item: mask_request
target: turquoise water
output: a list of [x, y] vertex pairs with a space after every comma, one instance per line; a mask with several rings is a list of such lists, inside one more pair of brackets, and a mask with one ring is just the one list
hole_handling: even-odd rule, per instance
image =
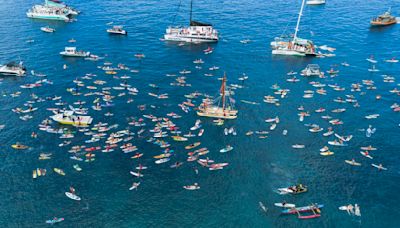
[[[399, 227], [399, 213], [394, 206], [400, 202], [396, 185], [400, 181], [398, 168], [400, 141], [399, 116], [389, 108], [394, 103], [399, 102], [399, 96], [389, 93], [398, 83], [384, 83], [381, 74], [390, 74], [398, 79], [399, 65], [381, 61], [398, 55], [398, 25], [380, 29], [369, 29], [369, 20], [391, 6], [394, 14], [399, 12], [395, 5], [374, 1], [330, 1], [324, 6], [306, 7], [300, 33], [302, 37], [311, 37], [317, 44], [325, 44], [336, 48], [336, 57], [321, 59], [270, 56], [269, 42], [287, 29], [292, 32], [301, 1], [213, 1], [195, 2], [194, 19], [213, 23], [222, 36], [212, 55], [204, 55], [202, 50], [208, 45], [179, 46], [160, 41], [166, 27], [172, 23], [179, 1], [69, 1], [71, 5], [82, 11], [77, 22], [71, 23], [37, 21], [26, 18], [25, 13], [36, 1], [6, 0], [0, 7], [0, 63], [21, 59], [29, 70], [45, 73], [55, 84], [29, 90], [18, 88], [22, 84], [36, 82], [39, 78], [31, 76], [21, 78], [5, 77], [0, 86], [2, 92], [0, 124], [6, 125], [0, 133], [1, 152], [0, 157], [0, 193], [3, 200], [0, 206], [0, 227], [46, 227], [45, 220], [55, 217], [64, 217], [65, 221], [56, 225], [62, 227], [184, 227], [188, 226], [263, 227]], [[173, 161], [186, 161], [185, 143], [175, 143], [168, 139], [176, 153], [168, 164], [156, 165], [152, 156], [162, 153], [160, 148], [136, 136], [133, 142], [144, 155], [140, 162], [148, 167], [137, 191], [127, 190], [135, 180], [128, 172], [139, 163], [118, 150], [112, 153], [96, 152], [96, 161], [91, 163], [77, 162], [69, 159], [68, 147], [57, 147], [63, 140], [56, 135], [39, 131], [37, 125], [51, 114], [46, 108], [55, 107], [53, 100], [35, 104], [39, 109], [28, 122], [22, 121], [10, 109], [23, 106], [32, 91], [40, 97], [62, 96], [64, 101], [71, 103], [79, 99], [70, 95], [65, 89], [74, 86], [71, 80], [89, 73], [97, 74], [97, 79], [108, 81], [105, 86], [116, 86], [121, 82], [96, 67], [104, 61], [94, 62], [75, 59], [63, 59], [58, 53], [71, 44], [66, 41], [75, 37], [77, 47], [102, 56], [115, 65], [123, 63], [140, 73], [126, 73], [132, 77], [128, 82], [139, 89], [139, 95], [114, 98], [115, 107], [98, 112], [90, 110], [95, 122], [119, 123], [118, 131], [128, 127], [126, 118], [151, 114], [162, 117], [173, 111], [184, 117], [173, 121], [186, 133], [198, 118], [193, 110], [186, 115], [177, 105], [186, 100], [182, 95], [197, 91], [214, 95], [218, 91], [219, 83], [217, 79], [226, 71], [230, 83], [241, 84], [237, 79], [245, 72], [249, 77], [243, 88], [234, 92], [239, 115], [237, 120], [227, 121], [223, 127], [214, 126], [210, 119], [201, 118], [205, 131], [204, 136], [190, 140], [199, 141], [212, 152], [207, 155], [214, 160], [231, 164], [223, 170], [211, 171], [187, 162], [177, 170], [168, 167]], [[286, 73], [292, 70], [299, 71], [310, 63], [318, 63], [324, 71], [334, 66], [341, 71], [338, 77], [314, 80], [327, 84], [337, 84], [347, 89], [343, 93], [327, 88], [327, 96], [315, 94], [313, 99], [303, 99], [303, 90], [316, 89], [308, 83], [314, 79], [301, 78], [300, 83], [292, 84], [286, 82]], [[319, 156], [319, 149], [334, 139], [310, 132], [304, 124], [315, 123], [326, 129], [330, 124], [320, 116], [326, 114], [342, 119], [344, 125], [333, 126], [335, 131], [343, 135], [355, 135], [347, 147], [330, 147], [336, 154], [330, 157]], [[302, 221], [293, 216], [282, 216], [272, 203], [285, 200], [300, 206], [315, 202], [325, 204], [321, 218]], [[271, 85], [276, 83], [290, 90], [288, 97], [281, 100], [280, 107], [262, 103], [263, 96], [272, 94]], [[279, 116], [282, 122], [266, 139], [244, 136], [248, 130], [269, 130], [263, 119]], [[273, 191], [277, 188], [297, 183], [309, 185], [309, 192], [295, 196], [280, 196]], [[175, 78], [164, 76], [184, 69], [192, 70], [186, 79], [193, 87], [170, 87]], [[377, 90], [364, 90], [365, 95], [350, 92], [350, 85], [365, 79], [374, 80]], [[125, 37], [109, 36], [105, 31], [110, 21], [124, 25], [129, 34]], [[336, 208], [351, 203], [361, 205], [361, 218], [351, 217]], [[352, 93], [360, 103], [360, 108], [333, 102], [334, 98]], [[371, 145], [379, 148], [372, 161], [360, 155], [358, 147]], [[83, 200], [78, 202], [67, 199], [63, 193], [73, 185]], [[175, 23], [186, 24], [188, 3], [183, 2]], [[379, 73], [368, 73], [369, 64], [365, 59], [372, 54], [378, 61]], [[312, 111], [321, 107], [328, 109], [347, 108], [347, 112], [318, 114]], [[297, 114], [299, 104], [313, 114], [300, 123]], [[31, 178], [32, 170], [39, 167], [48, 169], [48, 174], [35, 180]], [[89, 137], [78, 132], [70, 145], [82, 145]], [[370, 123], [378, 130], [371, 138], [366, 138], [365, 133], [358, 130], [367, 128]], [[30, 146], [30, 150], [14, 150], [9, 146], [18, 141]], [[233, 126], [237, 129], [238, 136], [224, 136], [223, 128]], [[170, 99], [160, 100], [148, 96], [148, 92], [169, 94]], [[182, 186], [198, 182], [201, 187], [199, 191], [185, 191]], [[42, 33], [39, 28], [48, 24], [58, 30], [53, 34]], [[40, 152], [53, 152], [52, 160], [38, 161]], [[201, 57], [205, 62], [202, 70], [196, 70], [192, 61]], [[371, 162], [384, 164], [389, 170], [380, 172], [370, 166]], [[348, 166], [343, 160], [353, 158], [362, 163], [361, 167]], [[236, 149], [224, 155], [217, 151], [229, 143]], [[208, 68], [215, 65], [220, 67], [213, 77], [205, 77]], [[262, 213], [258, 206], [260, 200], [270, 209], [267, 214]], [[62, 177], [51, 170], [55, 167], [63, 168], [67, 175]], [[305, 144], [307, 149], [295, 150], [290, 147], [295, 143]], [[367, 120], [363, 116], [376, 113], [380, 114], [379, 119]], [[143, 104], [155, 105], [142, 112], [136, 107]], [[260, 106], [241, 103], [240, 99], [259, 102]], [[140, 61], [134, 57], [134, 53], [144, 53], [147, 57]], [[71, 166], [78, 163], [84, 170], [78, 174]], [[79, 98], [90, 103], [96, 98], [92, 96]], [[12, 98], [8, 94], [23, 91], [20, 97]], [[39, 133], [37, 140], [30, 137], [32, 130]], [[243, 45], [238, 41], [251, 38], [251, 43]], [[159, 90], [149, 87], [148, 83], [158, 84]], [[107, 118], [104, 113], [110, 110], [115, 114]], [[346, 60], [351, 67], [339, 66]], [[288, 130], [287, 137], [282, 135], [283, 128]], [[382, 95], [382, 100], [374, 100], [377, 94]], [[127, 98], [133, 98], [134, 102], [127, 104]], [[65, 63], [69, 66], [67, 70], [61, 69]], [[197, 176], [194, 171], [195, 166], [200, 170]], [[147, 120], [148, 129], [154, 124]], [[129, 127], [136, 132], [139, 128]], [[36, 42], [27, 43], [30, 38]], [[120, 92], [112, 91], [115, 96]]]

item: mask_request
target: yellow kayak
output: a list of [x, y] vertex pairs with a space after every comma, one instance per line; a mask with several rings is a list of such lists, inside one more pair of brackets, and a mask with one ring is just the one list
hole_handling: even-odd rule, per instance
[[37, 178], [37, 174], [36, 170], [37, 169], [33, 170], [32, 175], [33, 179], [36, 179]]
[[61, 169], [57, 168], [52, 169], [57, 173], [63, 176], [65, 176], [65, 172]]
[[28, 146], [17, 143], [18, 144], [15, 144], [11, 145], [12, 148], [21, 150], [30, 148]]
[[329, 156], [334, 154], [334, 152], [328, 151], [324, 152], [319, 153], [323, 156]]
[[196, 143], [191, 144], [187, 146], [185, 146], [185, 149], [191, 149], [196, 147], [200, 145], [201, 143], [200, 142], [196, 142]]
[[163, 153], [165, 154], [161, 154], [159, 155], [153, 156], [153, 158], [158, 159], [169, 157], [172, 155], [169, 153]]

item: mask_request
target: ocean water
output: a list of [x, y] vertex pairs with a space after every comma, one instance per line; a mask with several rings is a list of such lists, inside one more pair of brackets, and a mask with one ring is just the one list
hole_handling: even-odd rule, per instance
[[[293, 31], [300, 4], [300, 0], [276, 1], [235, 0], [231, 1], [194, 1], [194, 19], [213, 23], [220, 33], [221, 41], [211, 46], [216, 50], [210, 55], [204, 55], [202, 50], [208, 45], [186, 45], [181, 47], [160, 41], [166, 27], [171, 24], [188, 24], [189, 1], [104, 1], [100, 0], [84, 1], [70, 0], [69, 4], [83, 12], [74, 23], [52, 22], [28, 19], [24, 12], [40, 1], [4, 0], [0, 6], [0, 63], [21, 59], [29, 70], [45, 73], [55, 84], [29, 90], [21, 89], [20, 85], [37, 81], [37, 77], [29, 76], [21, 78], [5, 77], [0, 86], [1, 93], [0, 124], [6, 125], [0, 133], [1, 150], [0, 155], [0, 227], [46, 227], [45, 220], [55, 217], [64, 217], [65, 221], [56, 225], [60, 227], [347, 227], [400, 227], [400, 212], [395, 209], [400, 200], [398, 194], [400, 149], [400, 116], [389, 108], [392, 104], [400, 101], [399, 96], [388, 92], [400, 82], [384, 83], [381, 74], [393, 75], [398, 81], [399, 65], [384, 63], [383, 59], [399, 56], [399, 25], [378, 29], [370, 29], [368, 20], [391, 7], [393, 14], [399, 14], [398, 1], [328, 1], [325, 6], [305, 7], [299, 36], [313, 39], [318, 46], [324, 44], [337, 48], [335, 57], [322, 59], [273, 56], [268, 43], [285, 31]], [[37, 125], [52, 113], [45, 108], [55, 107], [53, 100], [35, 104], [39, 109], [30, 121], [22, 121], [10, 109], [23, 106], [32, 92], [41, 97], [62, 96], [64, 101], [71, 103], [79, 99], [67, 93], [66, 88], [75, 87], [71, 81], [88, 73], [98, 74], [97, 79], [108, 81], [106, 86], [115, 86], [121, 82], [96, 67], [104, 62], [91, 62], [80, 59], [63, 59], [58, 53], [71, 44], [66, 41], [75, 37], [77, 47], [105, 57], [108, 62], [125, 64], [140, 73], [126, 73], [132, 77], [128, 82], [140, 91], [132, 103], [127, 104], [127, 96], [114, 98], [115, 107], [98, 112], [89, 110], [95, 121], [119, 125], [118, 130], [127, 128], [127, 117], [141, 117], [144, 113], [163, 117], [169, 112], [175, 112], [184, 117], [173, 121], [186, 133], [198, 118], [193, 110], [186, 114], [176, 105], [186, 100], [183, 95], [196, 91], [216, 95], [219, 85], [217, 78], [226, 72], [229, 82], [240, 84], [238, 78], [245, 72], [249, 77], [243, 88], [235, 91], [236, 105], [239, 111], [238, 119], [227, 121], [223, 127], [214, 126], [211, 119], [201, 118], [205, 131], [203, 137], [191, 139], [210, 149], [209, 157], [219, 162], [228, 162], [230, 166], [218, 171], [210, 171], [188, 162], [178, 169], [168, 168], [173, 161], [186, 161], [185, 143], [169, 142], [176, 152], [169, 163], [156, 166], [153, 156], [162, 153], [160, 148], [136, 137], [133, 142], [144, 155], [140, 162], [148, 167], [137, 191], [127, 190], [136, 179], [128, 173], [139, 163], [118, 150], [112, 153], [96, 153], [96, 161], [89, 163], [79, 163], [83, 170], [80, 174], [71, 167], [78, 162], [69, 159], [68, 147], [57, 147], [63, 140], [56, 135], [39, 131]], [[343, 135], [355, 135], [347, 147], [329, 147], [335, 152], [335, 156], [325, 157], [319, 155], [319, 149], [334, 139], [310, 132], [304, 124], [315, 123], [326, 129], [330, 124], [313, 110], [323, 107], [328, 111], [338, 108], [347, 108], [346, 113], [327, 113], [344, 121], [343, 125], [334, 126], [335, 131]], [[295, 216], [282, 216], [273, 203], [284, 200], [300, 206], [315, 203], [323, 203], [322, 217], [312, 220], [300, 220]], [[340, 70], [339, 77], [319, 79], [300, 78], [300, 82], [291, 85], [285, 81], [290, 70], [299, 71], [311, 63], [318, 63], [324, 71], [334, 67]], [[308, 83], [315, 80], [325, 84], [337, 84], [347, 89], [343, 93], [327, 88], [327, 96], [315, 94], [313, 99], [302, 99], [303, 90], [315, 89]], [[270, 87], [275, 83], [291, 91], [278, 107], [262, 102], [263, 96], [274, 94]], [[244, 135], [248, 130], [268, 130], [269, 126], [264, 119], [279, 116], [282, 123], [264, 139]], [[280, 196], [273, 190], [297, 183], [303, 183], [309, 187], [309, 192], [294, 196]], [[175, 78], [164, 76], [184, 69], [193, 71], [186, 78], [191, 87], [170, 87]], [[366, 79], [374, 80], [377, 90], [364, 90], [365, 95], [350, 92], [350, 85]], [[108, 22], [124, 25], [129, 34], [125, 37], [110, 36], [105, 32]], [[334, 98], [352, 93], [360, 103], [360, 108], [333, 102]], [[351, 203], [360, 204], [362, 216], [356, 218], [336, 208]], [[378, 148], [372, 160], [361, 156], [359, 147], [371, 145]], [[73, 185], [83, 200], [78, 202], [69, 199], [63, 194]], [[380, 62], [376, 65], [381, 71], [377, 73], [367, 72], [370, 65], [366, 60], [371, 54]], [[312, 114], [302, 122], [298, 122], [297, 109], [301, 104]], [[48, 174], [35, 180], [31, 176], [32, 170], [39, 167], [48, 169]], [[89, 137], [78, 132], [70, 145], [82, 145]], [[162, 101], [148, 96], [147, 92], [168, 93], [170, 98]], [[378, 130], [370, 139], [361, 130], [370, 124]], [[21, 142], [30, 146], [30, 150], [13, 150], [10, 146], [16, 142]], [[224, 136], [223, 128], [234, 126], [237, 130], [238, 136]], [[183, 190], [182, 186], [198, 182], [202, 189], [196, 191]], [[42, 33], [39, 28], [48, 24], [58, 30], [53, 34]], [[384, 164], [389, 170], [379, 172], [370, 166], [371, 162]], [[196, 70], [192, 61], [201, 57], [205, 62], [202, 70]], [[343, 160], [353, 158], [362, 163], [361, 167], [348, 166]], [[39, 161], [38, 157], [41, 152], [53, 153], [52, 160]], [[208, 68], [215, 65], [220, 67], [213, 77], [205, 77]], [[235, 149], [225, 155], [217, 152], [229, 143]], [[55, 167], [63, 168], [68, 175], [62, 177], [51, 170]], [[265, 215], [258, 206], [260, 200], [270, 209]], [[379, 119], [367, 120], [363, 116], [376, 113], [380, 114]], [[292, 149], [291, 144], [305, 144], [307, 148], [300, 150]], [[155, 105], [142, 112], [136, 107], [143, 104]], [[241, 103], [241, 99], [259, 102], [260, 106]], [[139, 60], [134, 57], [134, 53], [144, 53], [146, 58]], [[91, 103], [95, 98], [91, 96], [78, 98]], [[22, 91], [21, 97], [13, 98], [8, 94]], [[34, 131], [39, 133], [38, 139], [31, 139], [30, 134]], [[102, 115], [108, 110], [114, 113], [113, 118]], [[240, 44], [242, 39], [252, 39], [249, 44]], [[148, 87], [149, 82], [157, 84], [159, 89]], [[283, 128], [288, 130], [288, 136], [281, 135]], [[351, 67], [340, 66], [345, 60]], [[382, 95], [382, 100], [376, 100], [375, 95]], [[197, 176], [194, 171], [195, 166], [200, 170]], [[64, 64], [69, 65], [66, 70], [61, 69]], [[148, 120], [147, 130], [153, 124]], [[27, 43], [30, 38], [36, 42]], [[140, 129], [131, 127], [134, 132]]]

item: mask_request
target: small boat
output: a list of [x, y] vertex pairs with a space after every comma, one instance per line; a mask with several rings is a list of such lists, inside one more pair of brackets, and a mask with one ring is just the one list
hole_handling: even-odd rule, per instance
[[290, 208], [294, 208], [295, 206], [295, 204], [292, 204], [284, 202], [285, 203], [274, 203], [275, 206], [279, 207]]
[[67, 57], [86, 57], [90, 56], [90, 52], [81, 51], [77, 51], [76, 47], [65, 47], [65, 50], [61, 52], [60, 51], [60, 55]]
[[39, 28], [41, 29], [41, 31], [49, 33], [52, 33], [56, 31], [55, 29], [48, 26], [43, 27]]
[[14, 149], [22, 150], [30, 148], [29, 147], [25, 145], [23, 145], [17, 142], [17, 143], [10, 146]]
[[320, 155], [325, 156], [329, 156], [334, 154], [335, 153], [330, 151], [326, 151], [324, 152], [320, 152]]
[[352, 160], [345, 160], [346, 163], [354, 166], [361, 166], [361, 163], [356, 162], [354, 159]]
[[58, 223], [64, 221], [64, 218], [54, 218], [50, 220], [46, 220], [46, 223], [49, 224], [53, 224]]
[[198, 142], [196, 142], [187, 146], [185, 146], [185, 149], [188, 149], [186, 150], [194, 148], [200, 145], [202, 143]]
[[227, 147], [220, 150], [221, 153], [225, 153], [230, 151], [233, 150], [233, 147], [229, 145]]
[[385, 61], [385, 62], [392, 63], [397, 63], [400, 61], [398, 60], [393, 57], [392, 59], [386, 60]]
[[372, 27], [373, 26], [385, 26], [392, 25], [397, 23], [396, 17], [392, 16], [390, 12], [391, 11], [390, 7], [389, 10], [383, 14], [378, 16], [378, 17], [372, 19], [370, 23]]
[[137, 177], [143, 177], [143, 174], [139, 173], [141, 172], [136, 172], [130, 171], [130, 174]]
[[282, 213], [283, 214], [295, 214], [299, 212], [306, 212], [311, 211], [317, 209], [323, 208], [325, 206], [322, 204], [314, 204], [312, 205], [301, 207], [292, 208], [283, 210]]
[[73, 200], [80, 201], [81, 199], [81, 198], [73, 193], [69, 192], [65, 192], [65, 195], [69, 198]]
[[378, 164], [371, 164], [371, 166], [377, 168], [379, 170], [387, 170], [387, 168], [383, 167], [383, 165], [382, 164], [376, 165]]
[[298, 184], [300, 185], [296, 185], [285, 188], [279, 188], [278, 187], [277, 192], [282, 195], [287, 194], [298, 194], [303, 193], [308, 191], [307, 187], [302, 185], [303, 184]]
[[292, 145], [292, 148], [298, 149], [302, 149], [305, 148], [305, 145], [299, 144], [296, 144]]
[[83, 170], [82, 169], [78, 164], [73, 165], [73, 168], [77, 171], [79, 172]]
[[196, 190], [200, 189], [200, 186], [196, 183], [192, 184], [194, 185], [189, 185], [183, 186], [184, 189], [189, 190]]
[[107, 28], [107, 33], [111, 34], [122, 35], [127, 35], [126, 29], [125, 31], [122, 26], [113, 26], [112, 28], [108, 29]]
[[359, 152], [364, 156], [370, 159], [372, 159], [374, 158], [370, 155], [369, 155], [368, 151], [362, 152], [364, 151]]
[[54, 168], [53, 170], [57, 173], [63, 176], [65, 176], [66, 175], [64, 171], [63, 170], [58, 168]]
[[139, 188], [140, 182], [134, 182], [130, 188], [128, 189], [131, 190], [136, 189], [137, 191], [138, 186]]

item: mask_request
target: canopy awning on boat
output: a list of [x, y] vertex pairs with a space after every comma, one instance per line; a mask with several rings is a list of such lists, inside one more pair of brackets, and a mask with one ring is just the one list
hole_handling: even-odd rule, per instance
[[191, 20], [193, 21], [190, 21], [190, 26], [213, 26], [211, 24], [205, 23], [195, 21]]

